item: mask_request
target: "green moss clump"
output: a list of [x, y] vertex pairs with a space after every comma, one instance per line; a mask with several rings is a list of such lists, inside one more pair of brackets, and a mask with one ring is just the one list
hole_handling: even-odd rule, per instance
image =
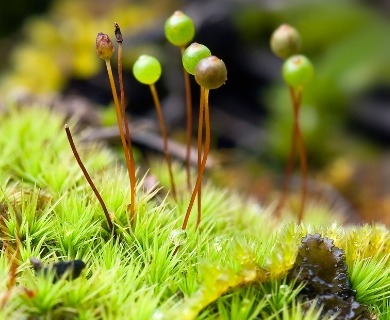
[[[314, 206], [308, 206], [307, 221], [299, 226], [294, 222], [281, 224], [271, 218], [270, 210], [206, 183], [202, 205], [203, 218], [197, 232], [189, 228], [181, 241], [180, 251], [174, 256], [175, 245], [170, 239], [180, 227], [189, 195], [183, 194], [176, 203], [168, 197], [161, 197], [157, 189], [147, 192], [143, 191], [143, 178], [138, 182], [138, 202], [136, 220], [132, 229], [127, 225], [128, 179], [121, 165], [115, 164], [113, 152], [101, 145], [84, 145], [75, 139], [82, 157], [105, 201], [117, 229], [117, 238], [113, 237], [108, 228], [103, 212], [73, 158], [63, 130], [63, 118], [44, 109], [26, 108], [18, 110], [12, 108], [0, 117], [0, 211], [2, 216], [1, 237], [4, 249], [0, 256], [0, 291], [3, 307], [0, 311], [0, 319], [236, 319], [320, 319], [321, 311], [313, 307], [305, 311], [297, 296], [302, 288], [285, 277], [294, 264], [302, 237], [312, 232], [334, 240], [335, 245], [344, 250], [353, 290], [357, 290], [356, 300], [367, 305], [371, 313], [385, 319], [389, 312], [390, 289], [389, 266], [389, 230], [382, 226], [341, 227], [330, 223], [333, 219], [330, 212], [327, 227], [310, 222], [320, 210]], [[43, 275], [36, 275], [29, 261], [30, 257], [38, 257], [46, 266], [62, 260], [80, 259], [87, 264], [80, 277], [71, 281], [61, 279], [55, 282]], [[15, 286], [7, 287], [11, 259], [9, 253], [12, 248], [16, 254], [17, 270]], [[176, 165], [174, 174], [185, 175]], [[164, 176], [164, 170], [153, 170], [158, 175]], [[182, 189], [185, 190], [185, 179], [181, 179]]]

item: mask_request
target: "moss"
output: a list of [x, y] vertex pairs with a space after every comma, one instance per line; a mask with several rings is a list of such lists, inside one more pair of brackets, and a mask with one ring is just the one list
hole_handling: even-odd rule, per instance
[[[114, 162], [115, 155], [103, 145], [82, 145], [75, 136], [80, 153], [97, 187], [101, 192], [118, 232], [114, 239], [107, 226], [103, 212], [88, 185], [82, 176], [66, 142], [62, 116], [41, 108], [11, 109], [0, 116], [0, 205], [2, 220], [0, 235], [4, 245], [0, 257], [0, 290], [3, 307], [0, 311], [0, 319], [257, 319], [318, 319], [322, 317], [321, 309], [305, 307], [297, 296], [303, 288], [285, 279], [300, 253], [301, 238], [309, 234], [317, 233], [329, 238], [344, 251], [352, 288], [344, 290], [348, 295], [357, 289], [356, 300], [367, 305], [371, 313], [385, 319], [389, 311], [390, 288], [389, 267], [389, 230], [381, 225], [344, 227], [332, 224], [333, 214], [329, 211], [323, 224], [316, 222], [316, 214], [321, 212], [322, 220], [327, 209], [309, 205], [305, 224], [298, 225], [294, 222], [280, 222], [271, 217], [270, 210], [226, 190], [217, 189], [209, 183], [205, 183], [202, 207], [203, 218], [197, 232], [193, 231], [196, 215], [191, 216], [186, 234], [180, 234], [181, 248], [175, 256], [175, 235], [180, 228], [190, 195], [181, 192], [176, 203], [157, 189], [146, 191], [143, 187], [143, 177], [139, 177], [136, 221], [131, 229], [126, 219], [129, 187], [126, 173], [121, 165]], [[73, 280], [60, 279], [54, 283], [50, 277], [37, 276], [30, 262], [30, 257], [37, 257], [46, 266], [52, 266], [61, 261], [80, 259], [87, 264], [80, 276]], [[7, 287], [12, 259], [6, 248], [12, 248], [18, 266], [15, 287]], [[152, 166], [159, 181], [165, 175], [164, 166], [161, 162]], [[178, 179], [178, 190], [186, 190], [185, 179]], [[174, 168], [175, 175], [184, 176], [182, 169], [175, 163]], [[339, 251], [334, 247], [330, 257]], [[343, 260], [340, 255], [332, 262]]]

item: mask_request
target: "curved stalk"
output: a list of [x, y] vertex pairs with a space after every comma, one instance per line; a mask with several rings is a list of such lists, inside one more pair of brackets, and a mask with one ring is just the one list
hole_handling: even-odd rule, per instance
[[[114, 81], [110, 62], [109, 60], [105, 60], [111, 88], [112, 94], [113, 96], [116, 113], [119, 131], [122, 144], [124, 151], [125, 158], [129, 179], [130, 186], [132, 186], [133, 182], [132, 178], [134, 170], [132, 167], [129, 152], [127, 146], [122, 124], [123, 122], [123, 118], [120, 105], [118, 99], [117, 93]], [[130, 223], [134, 219], [135, 211], [135, 205], [134, 200], [131, 205], [130, 216]], [[130, 192], [131, 199], [134, 197], [133, 192]]]
[[163, 138], [163, 149], [165, 158], [168, 168], [170, 178], [172, 193], [172, 195], [175, 201], [177, 201], [177, 196], [175, 184], [172, 170], [171, 157], [168, 148], [167, 132], [166, 127], [161, 108], [161, 106], [156, 89], [154, 84], [151, 84], [150, 87], [159, 121], [160, 130]]
[[194, 189], [193, 190], [189, 204], [185, 216], [182, 226], [182, 230], [186, 230], [189, 218], [195, 199], [195, 198], [198, 193], [202, 180], [203, 174], [207, 160], [209, 152], [210, 146], [210, 129], [209, 106], [209, 90], [204, 88], [204, 100], [205, 132], [205, 140], [204, 153], [200, 168]]
[[282, 190], [282, 193], [274, 213], [278, 217], [279, 217], [287, 199], [288, 191], [292, 174], [297, 146], [298, 146], [301, 170], [301, 199], [298, 214], [298, 222], [302, 221], [304, 213], [304, 210], [307, 192], [307, 159], [303, 136], [300, 128], [299, 119], [299, 115], [302, 98], [302, 88], [299, 88], [297, 92], [295, 92], [294, 88], [290, 86], [289, 89], [291, 102], [293, 109], [293, 129], [291, 139], [291, 145], [286, 168]]
[[301, 222], [303, 219], [305, 207], [306, 198], [307, 194], [307, 155], [302, 132], [300, 127], [299, 120], [299, 115], [302, 98], [302, 88], [299, 88], [296, 93], [290, 85], [290, 94], [292, 98], [294, 115], [294, 123], [296, 134], [296, 139], [299, 151], [300, 162], [301, 168], [301, 198], [300, 207], [298, 213], [298, 222]]
[[[190, 192], [191, 188], [191, 177], [190, 166], [191, 148], [192, 126], [192, 109], [190, 79], [189, 75], [183, 65], [183, 72], [185, 85], [186, 99], [186, 116], [187, 114], [186, 121], [186, 152], [185, 163], [187, 179], [187, 187]], [[180, 49], [181, 50], [182, 57], [185, 49], [184, 45]]]
[[65, 128], [66, 134], [73, 153], [75, 158], [81, 169], [85, 177], [94, 193], [100, 204], [102, 208], [106, 218], [109, 227], [114, 233], [114, 227], [110, 216], [104, 201], [101, 196], [91, 178], [80, 157], [78, 153], [75, 145], [68, 125], [66, 123]]
[[[126, 117], [126, 111], [123, 81], [123, 69], [122, 65], [123, 47], [122, 43], [123, 41], [122, 35], [118, 24], [114, 22], [116, 39], [118, 43], [118, 76], [120, 91], [120, 95], [121, 113], [125, 130], [125, 139], [127, 142], [127, 149], [124, 153], [128, 152], [129, 158], [129, 166], [130, 164], [129, 174], [131, 194], [130, 205], [130, 219], [129, 223], [130, 225], [133, 221], [135, 213], [136, 191], [136, 183], [135, 164], [132, 146], [129, 126]], [[122, 126], [122, 121], [120, 125]]]
[[[204, 100], [205, 90], [202, 86], [200, 89], [200, 104], [199, 111], [198, 132], [198, 146], [197, 144], [198, 150], [198, 159], [197, 157], [198, 165], [198, 171], [199, 173], [201, 169], [202, 151], [202, 146], [203, 128], [203, 124], [204, 108], [205, 110], [204, 103], [205, 105]], [[199, 188], [197, 197], [198, 201], [198, 213], [196, 225], [196, 229], [197, 229], [200, 223], [201, 219], [202, 199], [201, 200], [202, 194], [202, 176]]]

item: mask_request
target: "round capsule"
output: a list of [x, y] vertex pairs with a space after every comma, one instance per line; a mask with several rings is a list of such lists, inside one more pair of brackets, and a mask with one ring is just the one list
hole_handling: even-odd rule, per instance
[[195, 79], [199, 85], [207, 89], [215, 89], [221, 86], [226, 82], [227, 78], [227, 70], [224, 62], [220, 59], [215, 56], [210, 56], [200, 60], [195, 69]]

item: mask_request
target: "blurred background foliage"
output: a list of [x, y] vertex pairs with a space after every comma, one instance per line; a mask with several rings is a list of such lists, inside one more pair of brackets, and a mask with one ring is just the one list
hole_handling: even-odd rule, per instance
[[[32, 92], [37, 94], [62, 91], [71, 78], [87, 79], [97, 73], [102, 65], [94, 50], [96, 30], [112, 30], [113, 21], [119, 20], [123, 29], [130, 33], [134, 33], [154, 17], [158, 8], [147, 1], [139, 4], [135, 3], [130, 5], [124, 1], [113, 1], [108, 3], [104, 1], [63, 1], [52, 1], [46, 13], [28, 16], [22, 24], [20, 30], [13, 30], [12, 37], [4, 41], [2, 52], [8, 52], [7, 63], [2, 66], [6, 73], [1, 82], [2, 91], [12, 96], [22, 91]], [[8, 7], [18, 6], [18, 2], [12, 3], [8, 2]], [[13, 46], [13, 50], [7, 50], [7, 46]], [[1, 34], [7, 33], [2, 29]]]
[[[290, 23], [301, 32], [303, 40], [303, 53], [311, 58], [316, 70], [315, 80], [305, 89], [301, 120], [308, 151], [312, 182], [312, 193], [326, 193], [327, 202], [346, 205], [348, 213], [369, 221], [378, 219], [390, 224], [390, 164], [387, 160], [390, 140], [390, 6], [387, 1], [282, 1], [229, 0], [165, 1], [112, 1], [74, 0], [26, 1], [1, 1], [0, 9], [0, 102], [22, 100], [27, 96], [77, 96], [97, 106], [110, 104], [111, 98], [103, 63], [95, 54], [95, 37], [98, 32], [109, 33], [113, 39], [113, 21], [120, 23], [125, 40], [125, 76], [129, 115], [135, 119], [144, 118], [155, 120], [152, 102], [147, 88], [136, 83], [131, 73], [132, 62], [142, 53], [153, 54], [161, 60], [164, 72], [162, 80], [158, 84], [172, 137], [182, 142], [185, 119], [183, 83], [178, 50], [168, 44], [164, 38], [163, 28], [164, 20], [178, 8], [194, 18], [197, 31], [194, 41], [206, 44], [213, 53], [224, 60], [228, 69], [228, 82], [224, 87], [211, 93], [214, 157], [224, 170], [217, 167], [211, 172], [217, 183], [235, 187], [266, 202], [273, 200], [280, 183], [289, 150], [292, 115], [287, 89], [282, 81], [280, 73], [282, 61], [271, 54], [268, 43], [270, 35], [280, 23]], [[194, 108], [196, 112], [198, 90], [193, 86]]]

